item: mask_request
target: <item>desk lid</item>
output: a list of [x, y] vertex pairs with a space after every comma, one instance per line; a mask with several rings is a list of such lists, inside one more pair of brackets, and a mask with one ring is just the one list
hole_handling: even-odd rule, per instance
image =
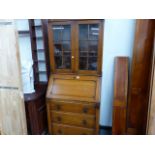
[[50, 79], [47, 92], [47, 98], [50, 99], [60, 99], [75, 100], [84, 101], [95, 102], [99, 102], [100, 100], [100, 77], [92, 76], [84, 76], [66, 75], [52, 75], [50, 78]]

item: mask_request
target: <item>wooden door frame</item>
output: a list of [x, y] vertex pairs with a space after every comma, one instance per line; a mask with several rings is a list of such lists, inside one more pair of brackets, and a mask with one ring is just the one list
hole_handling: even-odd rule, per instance
[[[75, 52], [76, 50], [76, 54], [75, 58], [76, 56], [75, 72], [79, 74], [96, 75], [101, 75], [102, 73], [102, 62], [103, 64], [102, 60], [103, 42], [103, 35], [104, 27], [103, 20], [77, 20], [76, 23], [76, 33], [75, 31], [76, 37], [74, 38], [76, 38], [75, 42], [76, 47]], [[96, 71], [86, 70], [80, 70], [79, 67], [79, 39], [78, 41], [79, 36], [78, 25], [81, 24], [99, 24], [99, 32], [98, 45], [98, 49], [97, 64], [97, 69]]]

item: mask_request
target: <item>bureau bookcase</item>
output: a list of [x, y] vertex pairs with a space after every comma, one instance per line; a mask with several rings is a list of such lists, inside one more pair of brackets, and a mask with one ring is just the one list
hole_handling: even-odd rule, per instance
[[48, 20], [48, 33], [50, 56], [50, 62], [51, 72], [49, 80], [47, 92], [46, 96], [48, 116], [48, 122], [49, 134], [79, 135], [86, 134], [98, 134], [99, 130], [99, 116], [101, 87], [102, 65], [102, 57], [103, 35], [103, 20]]

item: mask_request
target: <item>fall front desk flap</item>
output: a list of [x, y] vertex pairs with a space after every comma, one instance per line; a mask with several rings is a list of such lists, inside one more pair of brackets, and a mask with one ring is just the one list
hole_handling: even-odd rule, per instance
[[47, 93], [47, 99], [62, 99], [75, 100], [84, 101], [95, 102], [99, 102], [100, 100], [100, 77], [92, 76], [88, 76], [70, 75], [52, 75], [50, 78]]

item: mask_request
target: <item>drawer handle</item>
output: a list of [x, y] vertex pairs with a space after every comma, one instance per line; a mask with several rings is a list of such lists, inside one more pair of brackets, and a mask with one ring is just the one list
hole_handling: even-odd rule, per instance
[[60, 105], [56, 105], [56, 109], [59, 110], [61, 109], [61, 106]]
[[62, 118], [61, 120], [61, 117], [57, 117], [57, 121], [61, 122]]
[[84, 113], [87, 113], [88, 112], [88, 108], [84, 107], [83, 110]]
[[85, 120], [83, 120], [82, 123], [83, 125], [87, 125], [87, 121]]

